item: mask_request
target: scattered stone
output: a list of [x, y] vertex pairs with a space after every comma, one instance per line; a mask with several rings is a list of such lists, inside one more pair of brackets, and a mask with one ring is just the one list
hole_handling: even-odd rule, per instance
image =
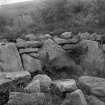
[[91, 35], [87, 32], [83, 33], [78, 33], [78, 36], [81, 38], [79, 39], [85, 40], [89, 40]]
[[33, 93], [37, 92], [41, 92], [40, 86], [40, 82], [38, 78], [37, 80], [34, 80], [30, 83], [24, 88], [25, 92], [31, 93], [35, 92]]
[[31, 72], [29, 73], [34, 73], [38, 71], [42, 71], [42, 67], [41, 63], [39, 59], [36, 59], [26, 54], [23, 54], [22, 56], [24, 69], [27, 71]]
[[57, 44], [62, 45], [66, 43], [67, 43], [67, 39], [63, 39], [58, 37], [54, 37], [53, 39]]
[[23, 42], [26, 41], [20, 38], [17, 38], [16, 41], [16, 43], [21, 42]]
[[58, 91], [62, 93], [68, 92], [72, 92], [76, 90], [77, 89], [76, 82], [75, 80], [71, 79], [66, 79], [62, 80], [59, 80], [53, 81], [50, 87], [52, 92], [56, 94], [56, 91], [60, 90]]
[[37, 53], [29, 53], [30, 56], [34, 58], [39, 58], [39, 54]]
[[40, 80], [38, 81], [40, 81], [40, 85], [41, 91], [45, 92], [50, 90], [49, 89], [49, 88], [52, 81], [51, 78], [44, 74], [39, 74], [35, 76], [32, 81]]
[[45, 37], [47, 38], [51, 38], [53, 37], [49, 34], [45, 34]]
[[92, 96], [87, 96], [87, 99], [88, 105], [105, 105], [105, 103], [100, 100], [94, 96], [90, 95]]
[[80, 57], [80, 64], [83, 69], [84, 67], [84, 71], [89, 75], [95, 75], [93, 76], [99, 75], [97, 76], [101, 75], [100, 76], [104, 75], [105, 63], [104, 54], [100, 48], [99, 49], [98, 42], [89, 40], [84, 40], [80, 42], [82, 46], [87, 46], [87, 49], [86, 53], [85, 53], [81, 56]]
[[22, 54], [35, 53], [37, 53], [39, 49], [37, 48], [28, 48], [24, 49], [19, 49], [19, 53]]
[[105, 97], [105, 79], [96, 77], [87, 76], [83, 76], [79, 78], [79, 86], [88, 93], [90, 93], [94, 95], [99, 96]]
[[13, 43], [0, 43], [0, 71], [5, 72], [10, 72], [19, 71], [23, 71], [23, 69], [20, 57], [17, 49], [15, 44]]
[[11, 92], [10, 95], [8, 103], [5, 105], [44, 105], [45, 100], [45, 96], [44, 93], [31, 93], [31, 94], [20, 92]]
[[63, 47], [64, 50], [74, 50], [80, 47], [80, 45], [78, 44], [65, 44]]
[[28, 41], [33, 41], [37, 39], [35, 35], [33, 34], [29, 34], [25, 36], [25, 39]]
[[42, 46], [42, 42], [40, 41], [26, 41], [24, 42], [20, 42], [16, 43], [17, 48], [30, 48], [28, 47], [32, 48], [41, 47]]
[[71, 101], [70, 104], [73, 105], [87, 105], [87, 103], [85, 97], [83, 93], [80, 89], [77, 90], [71, 93], [68, 93], [66, 98], [69, 99], [70, 97]]
[[65, 39], [72, 38], [72, 32], [65, 32], [61, 34], [60, 37]]

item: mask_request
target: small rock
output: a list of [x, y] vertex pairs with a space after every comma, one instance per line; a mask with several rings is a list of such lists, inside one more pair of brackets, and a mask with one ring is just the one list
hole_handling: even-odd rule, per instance
[[78, 36], [83, 40], [84, 39], [85, 40], [89, 40], [91, 36], [88, 32], [84, 32], [86, 33], [79, 33]]
[[81, 76], [79, 79], [79, 86], [84, 90], [89, 93], [93, 94], [93, 95], [105, 97], [105, 79], [96, 77], [88, 76]]
[[[58, 91], [62, 93], [65, 92], [71, 92], [77, 89], [76, 82], [75, 80], [71, 79], [63, 79], [65, 80], [61, 80], [53, 81], [50, 87], [52, 92], [55, 93], [56, 93], [57, 90], [60, 90]], [[53, 92], [54, 91], [56, 92]]]
[[39, 54], [37, 53], [29, 53], [30, 56], [34, 58], [39, 58]]
[[65, 39], [72, 38], [72, 32], [65, 32], [61, 34], [60, 37]]
[[29, 41], [32, 41], [36, 40], [36, 36], [33, 34], [29, 34], [25, 36], [25, 39]]
[[40, 81], [38, 80], [34, 80], [30, 83], [24, 88], [25, 92], [33, 93], [34, 92], [41, 92], [40, 85]]
[[28, 47], [32, 48], [41, 47], [42, 46], [42, 42], [40, 41], [26, 41], [24, 42], [20, 42], [16, 43], [17, 48], [30, 48]]
[[54, 39], [54, 40], [57, 44], [62, 45], [66, 43], [67, 43], [67, 39], [64, 39], [57, 37], [52, 38]]
[[78, 44], [65, 44], [64, 46], [63, 44], [63, 49], [66, 50], [74, 50], [80, 47], [80, 45]]
[[71, 93], [68, 93], [66, 98], [69, 99], [69, 97], [71, 101], [70, 104], [73, 105], [88, 105], [86, 101], [85, 97], [83, 93], [80, 89], [77, 90]]
[[37, 48], [27, 48], [23, 49], [19, 49], [19, 53], [22, 54], [35, 53], [37, 53], [39, 49]]
[[92, 96], [87, 96], [87, 99], [88, 105], [105, 105], [105, 103], [100, 100], [94, 96], [90, 95]]
[[8, 105], [44, 105], [45, 97], [44, 93], [31, 93], [31, 94], [20, 92], [11, 92], [10, 95], [9, 100], [7, 104]]
[[49, 91], [49, 88], [52, 81], [51, 78], [44, 74], [39, 74], [35, 76], [32, 81], [37, 80], [41, 81], [40, 82], [41, 91], [45, 91], [43, 92]]
[[17, 38], [16, 41], [16, 43], [21, 42], [23, 42], [26, 41], [20, 38]]

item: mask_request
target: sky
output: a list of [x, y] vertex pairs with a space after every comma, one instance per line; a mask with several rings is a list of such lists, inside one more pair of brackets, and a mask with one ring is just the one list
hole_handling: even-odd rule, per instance
[[33, 0], [0, 0], [0, 5], [5, 4], [9, 4], [19, 2], [31, 1]]

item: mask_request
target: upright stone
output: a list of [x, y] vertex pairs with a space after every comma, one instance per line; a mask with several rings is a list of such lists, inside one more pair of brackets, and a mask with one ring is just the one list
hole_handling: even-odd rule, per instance
[[17, 49], [14, 43], [0, 43], [0, 71], [7, 72], [22, 71], [23, 71], [23, 69], [20, 57]]

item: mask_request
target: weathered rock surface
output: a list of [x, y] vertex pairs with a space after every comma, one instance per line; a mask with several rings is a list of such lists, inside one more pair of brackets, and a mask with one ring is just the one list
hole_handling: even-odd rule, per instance
[[105, 105], [105, 103], [100, 100], [94, 96], [90, 95], [92, 96], [87, 96], [87, 99], [88, 105]]
[[5, 105], [44, 105], [45, 97], [46, 96], [42, 93], [31, 93], [31, 94], [20, 92], [11, 92], [10, 95], [8, 103]]
[[22, 41], [24, 42], [20, 42], [16, 43], [17, 48], [32, 48], [41, 47], [42, 46], [42, 42], [40, 41]]
[[32, 81], [35, 82], [33, 81], [39, 80], [40, 84], [40, 86], [42, 93], [44, 91], [46, 91], [44, 92], [49, 91], [50, 83], [51, 85], [52, 81], [50, 77], [44, 74], [38, 74], [40, 75], [36, 75], [33, 79]]
[[80, 58], [80, 64], [83, 69], [84, 69], [85, 73], [89, 74], [90, 75], [104, 75], [105, 63], [104, 55], [102, 51], [98, 46], [98, 42], [94, 41], [87, 40], [83, 40], [82, 42], [81, 40], [81, 44], [84, 46], [87, 46], [88, 48], [87, 52], [82, 56]]
[[42, 68], [40, 60], [34, 58], [26, 54], [23, 54], [22, 57], [23, 61], [23, 65], [25, 70], [31, 72], [29, 73], [34, 73], [38, 71], [42, 71]]
[[0, 43], [0, 71], [7, 72], [22, 71], [23, 71], [23, 69], [20, 57], [17, 49], [14, 43]]
[[83, 76], [79, 78], [79, 83], [80, 87], [84, 90], [86, 90], [86, 92], [93, 94], [93, 95], [105, 97], [105, 79], [96, 77], [87, 76]]

